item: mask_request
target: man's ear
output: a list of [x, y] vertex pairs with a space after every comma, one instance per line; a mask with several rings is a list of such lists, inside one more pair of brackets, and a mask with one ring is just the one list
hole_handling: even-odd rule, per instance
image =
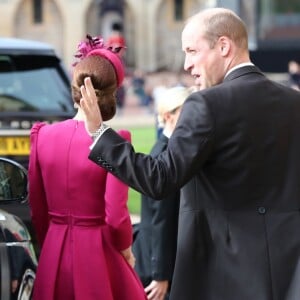
[[163, 115], [163, 119], [165, 123], [171, 118], [171, 113], [169, 112], [164, 112]]
[[218, 45], [221, 52], [221, 55], [226, 56], [227, 56], [230, 51], [231, 43], [231, 42], [229, 38], [225, 36], [221, 36], [218, 41]]

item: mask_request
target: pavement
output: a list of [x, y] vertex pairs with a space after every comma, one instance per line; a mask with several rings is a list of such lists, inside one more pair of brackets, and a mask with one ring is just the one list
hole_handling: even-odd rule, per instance
[[124, 108], [120, 109], [118, 108], [116, 114], [113, 119], [107, 122], [105, 122], [113, 128], [117, 128], [139, 126], [151, 126], [151, 125], [155, 126], [155, 117], [152, 105], [149, 107], [143, 107], [139, 105], [138, 100], [135, 95], [130, 94], [126, 96]]

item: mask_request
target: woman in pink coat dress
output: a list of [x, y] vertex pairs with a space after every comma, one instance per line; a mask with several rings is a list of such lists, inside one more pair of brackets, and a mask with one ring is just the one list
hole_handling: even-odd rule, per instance
[[[34, 289], [34, 300], [145, 300], [146, 296], [142, 286], [133, 268], [134, 258], [131, 251], [132, 237], [132, 228], [127, 205], [128, 187], [116, 178], [88, 160], [89, 145], [94, 141], [86, 132], [79, 104], [81, 97], [80, 88], [85, 77], [90, 76], [96, 91], [103, 116], [107, 121], [114, 116], [116, 109], [115, 91], [124, 78], [123, 66], [117, 54], [106, 48], [101, 39], [87, 36], [87, 40], [79, 44], [77, 56], [79, 60], [73, 70], [72, 93], [74, 102], [78, 109], [76, 117], [51, 125], [38, 123], [33, 126], [31, 133], [31, 150], [29, 166], [29, 196], [33, 222], [41, 248], [39, 262]], [[130, 135], [128, 131], [122, 130], [118, 133], [130, 141]]]

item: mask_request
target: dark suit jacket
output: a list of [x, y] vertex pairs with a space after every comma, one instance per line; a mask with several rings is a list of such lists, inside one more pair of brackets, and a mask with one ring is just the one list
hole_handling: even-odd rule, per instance
[[171, 294], [171, 300], [293, 300], [300, 299], [300, 230], [300, 93], [268, 79], [254, 66], [247, 66], [234, 71], [227, 76], [222, 84], [193, 94], [185, 101], [177, 126], [170, 139], [167, 150], [156, 158], [141, 154], [135, 154], [131, 145], [122, 139], [111, 129], [107, 130], [96, 144], [91, 153], [90, 158], [142, 193], [158, 198], [183, 185], [180, 206], [177, 255]]
[[[180, 195], [180, 190], [174, 190], [165, 198], [160, 201], [156, 201], [153, 199], [144, 195], [141, 196], [141, 221], [139, 225], [139, 230], [133, 244], [133, 252], [136, 258], [135, 268], [144, 285], [147, 286], [152, 280], [156, 280], [160, 281], [165, 280], [171, 281], [173, 273], [176, 254], [179, 205]], [[156, 157], [167, 148], [168, 138], [162, 133], [149, 154], [153, 157]]]

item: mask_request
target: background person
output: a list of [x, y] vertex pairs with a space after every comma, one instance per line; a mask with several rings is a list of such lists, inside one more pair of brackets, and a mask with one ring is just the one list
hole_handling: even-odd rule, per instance
[[149, 99], [145, 89], [146, 81], [146, 77], [143, 71], [138, 69], [135, 69], [131, 81], [131, 83], [133, 90], [134, 93], [137, 97], [139, 101], [140, 106], [145, 106], [146, 108], [149, 104]]
[[292, 60], [288, 62], [288, 85], [292, 88], [296, 89], [296, 90], [300, 91], [300, 67], [299, 63], [295, 60]]
[[177, 253], [170, 299], [175, 300], [197, 299], [214, 300], [289, 300], [300, 299], [300, 237], [299, 233], [300, 221], [299, 213], [300, 207], [300, 138], [300, 105], [299, 92], [281, 84], [270, 80], [250, 62], [246, 27], [240, 18], [230, 10], [222, 8], [212, 8], [200, 12], [187, 21], [182, 33], [182, 48], [185, 53], [184, 67], [195, 79], [195, 83], [201, 90], [191, 94], [183, 105], [176, 127], [169, 141], [167, 149], [156, 158], [140, 153], [135, 153], [133, 147], [109, 128], [101, 133], [105, 126], [98, 112], [90, 79], [85, 79], [85, 86], [81, 89], [83, 97], [80, 104], [86, 116], [86, 127], [90, 133], [98, 129], [99, 134], [89, 156], [91, 160], [107, 169], [132, 187], [144, 194], [158, 199], [181, 187]]
[[[139, 229], [133, 244], [133, 252], [136, 259], [135, 269], [142, 281], [149, 299], [156, 300], [168, 299], [169, 292], [171, 285], [176, 255], [177, 239], [178, 218], [180, 195], [180, 190], [173, 190], [170, 194], [160, 201], [156, 201], [153, 199], [144, 195], [141, 196], [141, 220], [138, 226]], [[157, 110], [159, 123], [163, 124], [163, 129], [162, 133], [153, 147], [150, 153], [151, 157], [156, 157], [166, 149], [170, 137], [174, 129], [180, 113], [182, 105], [189, 94], [189, 90], [183, 87], [173, 87], [162, 92], [157, 100]]]
[[[128, 187], [104, 169], [96, 167], [87, 159], [88, 147], [93, 140], [85, 131], [82, 112], [78, 104], [81, 98], [80, 88], [86, 76], [90, 76], [96, 90], [98, 104], [106, 121], [115, 116], [116, 108], [115, 91], [122, 83], [124, 76], [123, 64], [117, 54], [106, 48], [102, 39], [87, 36], [87, 39], [79, 44], [76, 57], [80, 60], [73, 69], [72, 91], [73, 99], [78, 111], [74, 118], [50, 125], [39, 123], [34, 125], [31, 132], [31, 148], [29, 166], [29, 196], [33, 222], [39, 243], [42, 247], [34, 287], [34, 300], [69, 300], [73, 299], [96, 300], [141, 300], [146, 298], [142, 285], [133, 268], [134, 258], [131, 251], [132, 237], [132, 227], [127, 207]], [[130, 142], [130, 132], [121, 129], [118, 134]]]
[[[126, 54], [126, 42], [122, 32], [122, 25], [118, 23], [114, 23], [112, 26], [112, 31], [106, 42], [108, 48], [114, 51], [118, 51], [118, 56], [122, 58], [123, 62]], [[117, 91], [116, 98], [118, 111], [116, 112], [122, 113], [122, 111], [125, 105], [126, 95], [126, 90], [123, 82], [118, 88]]]

